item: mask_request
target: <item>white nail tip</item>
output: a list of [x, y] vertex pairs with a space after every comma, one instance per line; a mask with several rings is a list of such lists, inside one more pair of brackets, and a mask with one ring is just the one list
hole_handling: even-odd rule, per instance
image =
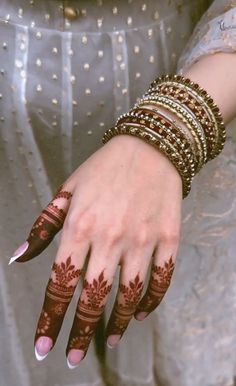
[[12, 264], [15, 260], [18, 260], [16, 259], [20, 256], [17, 255], [15, 256], [10, 258], [8, 265]]
[[70, 369], [73, 369], [77, 367], [78, 365], [79, 364], [76, 365], [72, 365], [69, 361], [67, 357], [67, 364]]
[[41, 361], [47, 357], [48, 353], [44, 355], [40, 355], [37, 351], [36, 346], [35, 349], [35, 355], [37, 360], [40, 361]]
[[107, 341], [107, 345], [109, 349], [113, 349], [115, 346], [114, 345], [110, 345]]
[[12, 264], [12, 263], [25, 253], [29, 246], [28, 242], [25, 246], [24, 250], [10, 258], [8, 265]]

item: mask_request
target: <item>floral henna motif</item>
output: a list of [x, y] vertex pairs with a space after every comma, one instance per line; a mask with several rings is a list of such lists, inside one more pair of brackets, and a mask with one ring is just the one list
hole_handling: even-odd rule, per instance
[[108, 324], [106, 335], [108, 336], [112, 334], [123, 335], [135, 311], [141, 296], [143, 288], [143, 283], [140, 279], [138, 274], [133, 281], [129, 281], [129, 285], [120, 284], [119, 289], [118, 295], [113, 309], [111, 317]]
[[52, 275], [47, 285], [43, 307], [39, 320], [35, 337], [35, 343], [39, 336], [44, 335], [52, 338], [54, 345], [59, 332], [67, 309], [72, 297], [78, 280], [81, 274], [81, 269], [75, 269], [75, 266], [71, 262], [71, 257], [69, 256], [65, 262], [61, 262], [60, 264], [54, 263], [52, 269]]
[[20, 262], [26, 261], [40, 254], [50, 243], [53, 239], [57, 232], [62, 228], [66, 215], [66, 211], [60, 208], [53, 203], [54, 200], [58, 198], [63, 198], [67, 200], [71, 199], [72, 195], [70, 192], [57, 190], [59, 191], [56, 194], [53, 199], [41, 213], [40, 215], [34, 223], [29, 235], [27, 239], [29, 246], [26, 252], [16, 260]]
[[78, 303], [76, 312], [74, 320], [69, 339], [67, 350], [67, 355], [70, 349], [79, 349], [84, 351], [86, 356], [89, 345], [95, 331], [96, 326], [98, 321], [104, 310], [105, 305], [107, 297], [113, 285], [107, 285], [108, 281], [104, 279], [104, 272], [101, 272], [97, 280], [93, 279], [92, 283], [89, 283], [86, 279], [84, 282], [84, 287], [81, 296]]
[[151, 277], [148, 288], [144, 296], [137, 307], [136, 314], [139, 312], [146, 312], [150, 313], [159, 305], [165, 294], [170, 284], [172, 275], [174, 270], [174, 263], [171, 255], [169, 260], [164, 262], [164, 266], [158, 266], [153, 264], [152, 268]]

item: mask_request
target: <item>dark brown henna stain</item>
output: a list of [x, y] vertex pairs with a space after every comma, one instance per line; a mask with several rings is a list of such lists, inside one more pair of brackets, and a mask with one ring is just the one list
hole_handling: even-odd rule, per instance
[[[65, 314], [74, 292], [78, 280], [82, 271], [79, 269], [75, 269], [75, 265], [71, 264], [71, 257], [66, 258], [66, 262], [61, 262], [60, 264], [54, 263], [52, 269], [52, 275], [48, 282], [46, 290], [44, 302], [37, 328], [35, 338], [35, 343], [38, 337], [43, 335], [51, 338], [54, 345], [62, 324]], [[76, 282], [73, 285], [72, 282]]]
[[51, 242], [55, 236], [62, 227], [66, 216], [66, 211], [60, 208], [52, 202], [59, 198], [63, 198], [69, 201], [73, 195], [68, 191], [58, 191], [55, 196], [41, 213], [34, 223], [29, 235], [27, 239], [29, 246], [25, 253], [17, 259], [17, 262], [23, 262], [33, 258], [40, 254]]
[[141, 300], [139, 304], [135, 313], [136, 314], [139, 312], [145, 312], [149, 313], [153, 311], [160, 303], [169, 287], [174, 269], [174, 263], [171, 255], [169, 260], [164, 262], [164, 266], [158, 266], [153, 264], [152, 267], [151, 276], [148, 288], [144, 296]]
[[108, 281], [104, 279], [104, 272], [102, 271], [97, 280], [95, 278], [91, 284], [85, 278], [84, 283], [84, 287], [80, 298], [77, 307], [76, 312], [71, 331], [67, 348], [66, 352], [67, 356], [70, 349], [79, 349], [85, 352], [85, 356], [89, 346], [91, 340], [94, 334], [97, 323], [102, 314], [104, 310], [107, 297], [112, 287], [113, 286], [107, 284]]
[[72, 194], [70, 192], [64, 191], [58, 191], [54, 197], [53, 201], [54, 200], [60, 198], [64, 198], [68, 200], [72, 197]]
[[122, 336], [126, 329], [135, 311], [141, 296], [143, 288], [143, 283], [140, 279], [138, 274], [133, 281], [129, 281], [129, 285], [127, 286], [121, 283], [119, 289], [113, 310], [110, 318], [108, 324], [107, 329], [106, 336], [113, 334]]

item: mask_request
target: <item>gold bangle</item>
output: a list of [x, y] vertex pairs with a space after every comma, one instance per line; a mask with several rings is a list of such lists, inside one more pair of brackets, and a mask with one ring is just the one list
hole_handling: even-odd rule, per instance
[[196, 121], [183, 109], [179, 106], [177, 106], [174, 102], [166, 100], [156, 97], [147, 97], [142, 99], [137, 105], [137, 107], [141, 107], [145, 103], [149, 103], [155, 105], [164, 107], [175, 114], [185, 123], [195, 140], [196, 145], [197, 149], [196, 154], [198, 161], [196, 168], [196, 173], [198, 172], [206, 161], [207, 157], [206, 150], [206, 143], [204, 146], [204, 138], [202, 135], [201, 139], [196, 132], [198, 128]]
[[217, 134], [217, 144], [214, 152], [211, 158], [216, 157], [222, 150], [224, 146], [226, 138], [226, 131], [222, 115], [219, 108], [212, 98], [203, 87], [202, 87], [197, 83], [188, 78], [186, 78], [180, 75], [175, 74], [173, 75], [164, 75], [157, 78], [151, 83], [148, 92], [152, 88], [156, 86], [167, 82], [171, 82], [181, 84], [190, 91], [194, 92], [199, 95], [202, 101], [204, 101], [208, 108], [208, 110], [214, 120], [215, 125]]

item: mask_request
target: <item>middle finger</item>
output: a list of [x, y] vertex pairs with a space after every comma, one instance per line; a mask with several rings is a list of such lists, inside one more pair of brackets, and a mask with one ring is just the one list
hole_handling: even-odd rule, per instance
[[83, 289], [78, 302], [74, 319], [66, 351], [68, 367], [72, 368], [76, 367], [81, 360], [85, 357], [91, 340], [94, 334], [98, 321], [103, 313], [108, 296], [111, 290], [112, 284], [118, 263], [119, 258], [118, 253], [110, 250], [104, 251], [98, 250], [98, 247], [92, 247], [91, 256], [88, 265], [83, 285]]

